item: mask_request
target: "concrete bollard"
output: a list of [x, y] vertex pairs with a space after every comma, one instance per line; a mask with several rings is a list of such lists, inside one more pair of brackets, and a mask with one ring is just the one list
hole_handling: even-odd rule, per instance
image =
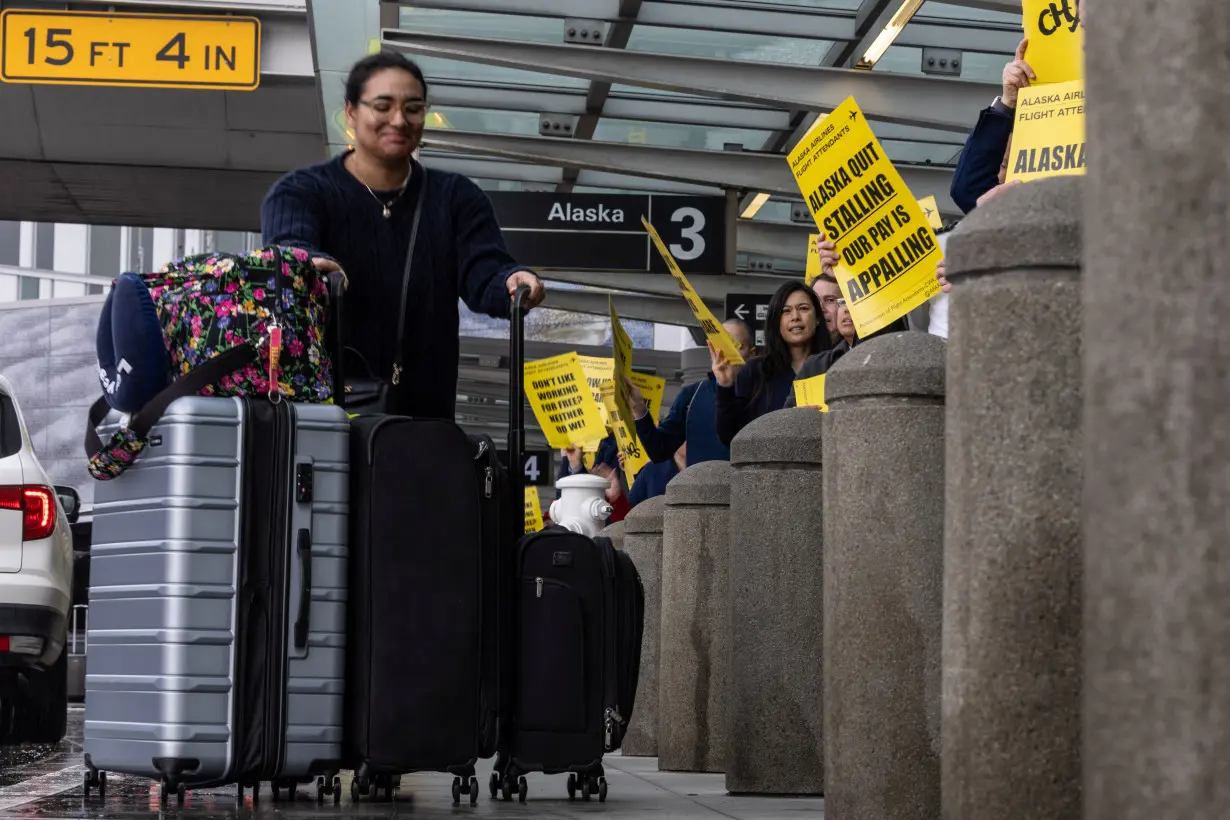
[[652, 757], [657, 756], [658, 712], [659, 649], [661, 626], [663, 528], [665, 496], [656, 496], [637, 505], [625, 518], [624, 549], [637, 567], [645, 594], [645, 615], [639, 676], [634, 712], [622, 743], [622, 753], [626, 756], [641, 756]]
[[658, 728], [659, 769], [666, 771], [722, 772], [727, 749], [727, 688], [729, 657], [729, 611], [728, 602], [729, 514], [731, 467], [728, 462], [716, 461], [693, 465], [668, 483], [664, 510]]
[[1081, 183], [1077, 177], [1038, 180], [1006, 191], [973, 212], [949, 238], [947, 276], [952, 283], [947, 378], [947, 408], [942, 751], [943, 816], [947, 820], [1001, 820], [1018, 817], [1076, 820], [1081, 817], [1081, 497], [1082, 493], [1081, 232]]
[[624, 521], [620, 521], [609, 525], [599, 532], [597, 536], [609, 538], [617, 550], [624, 550], [625, 534], [626, 530]]
[[730, 594], [731, 621], [730, 742], [725, 781], [729, 793], [816, 795], [824, 791], [823, 736], [823, 585], [822, 414], [811, 408], [793, 408], [760, 417], [743, 429], [732, 443]]
[[941, 656], [944, 512], [945, 342], [936, 336], [912, 331], [871, 339], [840, 360], [827, 374], [825, 390], [829, 412], [824, 415], [824, 666], [825, 816], [830, 820], [935, 820], [941, 816], [940, 760]]
[[[1230, 46], [1230, 7], [1223, 0], [1087, 1], [1087, 52], [1089, 165], [1086, 183], [1084, 323], [1085, 376], [1084, 753], [1086, 820], [1224, 820], [1230, 817], [1230, 415], [1230, 324], [1230, 284], [1223, 261], [1229, 176], [1224, 146], [1213, 144], [1227, 94], [1218, 65]], [[1149, 99], [1148, 117], [1122, 116], [1122, 106]], [[1167, 56], [1164, 72], [1147, 67], [1159, 54]]]

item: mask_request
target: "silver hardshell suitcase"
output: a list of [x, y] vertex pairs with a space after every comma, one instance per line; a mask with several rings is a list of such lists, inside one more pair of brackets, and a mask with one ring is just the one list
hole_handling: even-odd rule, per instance
[[318, 795], [340, 796], [339, 764], [342, 737], [349, 477], [348, 418], [338, 405], [271, 402], [266, 398], [185, 398], [173, 402], [150, 432], [147, 449], [123, 475], [95, 486], [84, 739], [87, 796], [91, 785], [104, 791], [107, 771], [150, 777], [162, 783], [162, 800], [175, 793], [183, 801], [185, 788], [238, 784], [238, 796], [268, 780], [276, 789], [315, 779]]

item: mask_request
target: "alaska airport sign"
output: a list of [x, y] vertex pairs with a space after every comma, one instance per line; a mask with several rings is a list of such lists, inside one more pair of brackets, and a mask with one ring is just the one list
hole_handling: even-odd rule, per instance
[[724, 198], [670, 195], [583, 194], [489, 191], [509, 250], [518, 261], [534, 268], [669, 273], [640, 222], [642, 216], [648, 217], [669, 247], [683, 271], [689, 274], [711, 274], [724, 272], [726, 232]]

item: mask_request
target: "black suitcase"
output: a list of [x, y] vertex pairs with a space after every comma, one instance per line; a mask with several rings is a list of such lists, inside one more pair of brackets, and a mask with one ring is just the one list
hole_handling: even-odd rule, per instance
[[508, 673], [513, 690], [507, 729], [502, 738], [490, 789], [509, 801], [515, 792], [523, 803], [527, 794], [526, 772], [568, 773], [567, 790], [571, 800], [579, 792], [586, 801], [595, 793], [602, 802], [607, 798], [607, 785], [602, 764], [603, 754], [619, 748], [633, 709], [639, 672], [644, 616], [644, 591], [631, 557], [615, 549], [608, 538], [593, 539], [556, 526], [525, 536], [518, 545], [512, 592], [513, 612], [507, 622], [516, 631], [509, 650], [515, 654]]
[[[499, 461], [496, 446], [486, 437], [469, 437], [454, 422], [391, 416], [359, 416], [351, 421], [351, 529], [344, 763], [355, 771], [351, 798], [382, 793], [391, 799], [394, 778], [408, 772], [433, 771], [452, 773], [454, 804], [466, 793], [472, 805], [479, 798], [474, 763], [495, 753], [503, 692], [500, 655], [502, 584], [523, 525], [519, 485]], [[520, 408], [523, 313], [519, 294], [511, 325], [510, 390]], [[514, 410], [509, 452], [521, 451], [521, 415]]]

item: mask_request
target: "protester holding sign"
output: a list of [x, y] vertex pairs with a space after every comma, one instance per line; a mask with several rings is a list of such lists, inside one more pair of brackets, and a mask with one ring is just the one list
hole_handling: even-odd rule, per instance
[[[717, 437], [716, 380], [711, 371], [705, 380], [685, 385], [676, 398], [667, 415], [660, 424], [656, 425], [641, 390], [634, 384], [629, 386], [629, 394], [637, 435], [652, 462], [660, 464], [675, 460], [678, 449], [686, 443], [686, 467], [707, 461], [726, 461], [730, 459], [729, 448]], [[746, 360], [753, 356], [752, 329], [745, 321], [731, 318], [722, 324], [736, 344], [742, 357]]]
[[737, 372], [722, 352], [710, 343], [712, 368], [717, 384], [717, 436], [727, 448], [740, 430], [756, 418], [782, 408], [791, 394], [796, 374], [809, 357], [831, 348], [831, 342], [823, 324], [823, 310], [816, 294], [801, 281], [788, 281], [780, 287], [770, 303], [765, 323], [765, 349]]
[[967, 214], [976, 208], [980, 197], [1004, 181], [1006, 173], [1006, 158], [1014, 127], [1018, 95], [1021, 89], [1029, 87], [1036, 75], [1025, 58], [1029, 40], [1023, 39], [1018, 46], [1014, 59], [1005, 66], [1002, 77], [1002, 94], [994, 100], [991, 106], [981, 112], [978, 122], [968, 136], [953, 174], [950, 190], [951, 198]]

